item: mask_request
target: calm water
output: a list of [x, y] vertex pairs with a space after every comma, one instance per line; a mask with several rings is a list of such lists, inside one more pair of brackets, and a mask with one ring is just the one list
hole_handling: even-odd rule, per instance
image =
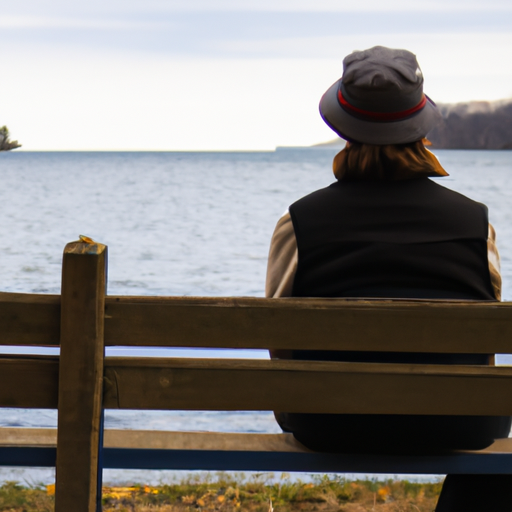
[[[109, 246], [109, 294], [223, 295], [263, 295], [265, 268], [269, 239], [277, 219], [291, 202], [309, 192], [332, 183], [331, 163], [334, 152], [326, 150], [283, 151], [261, 153], [30, 153], [14, 152], [0, 155], [0, 199], [2, 219], [0, 233], [3, 244], [0, 272], [1, 290], [13, 291], [59, 293], [61, 255], [65, 244], [85, 234]], [[492, 221], [498, 232], [498, 241], [503, 260], [506, 298], [512, 299], [512, 154], [506, 151], [439, 151], [438, 155], [452, 176], [440, 179], [443, 184], [488, 204]]]
[[[137, 295], [263, 296], [266, 260], [270, 237], [277, 219], [293, 201], [309, 192], [332, 183], [331, 163], [335, 152], [328, 150], [283, 150], [278, 152], [238, 153], [46, 153], [14, 152], [0, 155], [0, 188], [2, 256], [0, 263], [0, 289], [4, 291], [59, 293], [62, 250], [67, 242], [76, 240], [81, 233], [109, 246], [109, 294]], [[512, 151], [437, 151], [439, 158], [451, 176], [440, 180], [444, 185], [489, 205], [491, 221], [497, 230], [504, 282], [503, 299], [512, 301]], [[187, 413], [149, 412], [142, 415], [125, 410], [107, 413], [107, 428], [139, 428], [169, 430], [202, 430], [279, 432], [277, 425], [269, 413]], [[5, 409], [0, 412], [0, 426], [56, 426], [55, 411], [24, 411]], [[49, 482], [53, 477], [52, 470], [0, 469], [0, 478]], [[173, 476], [168, 472], [132, 472], [108, 471], [105, 478], [110, 481], [131, 480], [154, 482]], [[200, 351], [182, 351], [180, 355], [205, 355]], [[245, 357], [266, 357], [263, 353], [248, 353]], [[144, 351], [148, 355], [164, 354], [159, 351]]]

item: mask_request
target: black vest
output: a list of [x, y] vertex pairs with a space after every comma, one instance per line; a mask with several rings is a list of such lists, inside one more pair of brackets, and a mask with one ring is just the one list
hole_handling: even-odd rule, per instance
[[491, 286], [487, 254], [488, 218], [486, 206], [441, 186], [426, 178], [389, 182], [338, 182], [312, 193], [293, 204], [290, 208], [298, 249], [298, 265], [292, 295], [303, 297], [374, 297], [466, 299], [489, 300], [495, 299]]
[[[339, 182], [311, 194], [291, 205], [290, 211], [298, 246], [298, 264], [292, 295], [306, 297], [362, 297], [441, 298], [495, 300], [491, 285], [487, 253], [488, 221], [487, 208], [426, 178], [394, 182]], [[309, 414], [278, 413], [277, 420], [307, 446], [317, 450], [323, 435], [330, 451], [339, 438], [345, 443], [338, 451], [346, 450], [346, 443], [352, 443], [353, 433], [376, 420], [380, 431], [420, 426], [431, 420], [412, 416], [390, 420], [386, 416]], [[317, 351], [313, 345], [310, 350], [293, 350], [293, 359], [380, 362], [418, 364], [466, 364], [487, 365], [490, 359], [484, 354], [456, 354], [341, 351]], [[434, 430], [441, 424], [432, 422]], [[495, 418], [500, 425], [506, 420]]]

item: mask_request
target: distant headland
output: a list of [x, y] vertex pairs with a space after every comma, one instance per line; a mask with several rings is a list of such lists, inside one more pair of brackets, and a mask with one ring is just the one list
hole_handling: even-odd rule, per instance
[[[432, 143], [432, 148], [443, 149], [512, 149], [512, 99], [496, 101], [475, 101], [452, 104], [437, 104], [442, 116], [442, 122], [430, 132], [427, 136]], [[344, 140], [337, 138], [331, 141], [311, 146], [319, 149], [340, 148], [344, 147]]]
[[442, 104], [438, 106], [444, 120], [427, 135], [432, 144], [432, 148], [449, 149], [512, 149], [512, 99], [492, 102], [480, 101], [452, 104]]

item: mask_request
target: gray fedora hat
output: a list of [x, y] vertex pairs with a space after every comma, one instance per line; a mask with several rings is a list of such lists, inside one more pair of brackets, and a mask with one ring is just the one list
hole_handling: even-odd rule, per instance
[[423, 92], [423, 76], [414, 54], [406, 50], [376, 46], [364, 51], [356, 51], [344, 58], [343, 65], [343, 76], [327, 90], [320, 102], [320, 113], [326, 124], [341, 137], [350, 141], [377, 145], [402, 144], [422, 139], [442, 119], [436, 105]]

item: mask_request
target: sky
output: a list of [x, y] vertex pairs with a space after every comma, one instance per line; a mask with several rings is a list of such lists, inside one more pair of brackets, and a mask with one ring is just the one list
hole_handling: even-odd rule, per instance
[[0, 0], [1, 68], [0, 125], [6, 124], [25, 150], [271, 150], [278, 146], [312, 145], [336, 137], [318, 115], [318, 102], [324, 91], [342, 75], [342, 60], [348, 53], [378, 45], [407, 49], [416, 54], [425, 77], [425, 92], [438, 103], [512, 98], [512, 0], [424, 0], [416, 3], [410, 0], [115, 0], [88, 0], [84, 3], [65, 0]]

